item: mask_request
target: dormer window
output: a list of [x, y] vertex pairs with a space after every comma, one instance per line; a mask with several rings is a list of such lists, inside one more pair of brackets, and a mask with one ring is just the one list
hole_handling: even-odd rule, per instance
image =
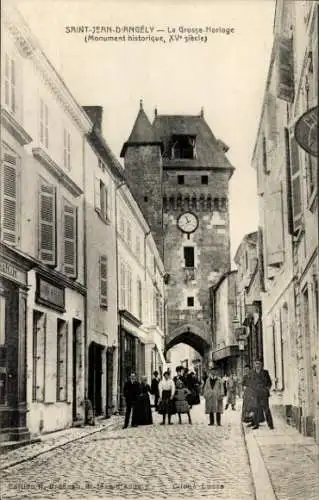
[[195, 148], [196, 142], [196, 137], [192, 135], [173, 135], [172, 139], [171, 158], [174, 159], [192, 159], [196, 158], [196, 152]]

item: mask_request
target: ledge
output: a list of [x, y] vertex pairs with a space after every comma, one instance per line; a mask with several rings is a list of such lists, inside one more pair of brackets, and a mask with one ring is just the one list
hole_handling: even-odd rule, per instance
[[33, 148], [32, 151], [34, 157], [53, 175], [61, 182], [64, 186], [73, 196], [78, 197], [83, 193], [82, 189], [78, 187], [78, 186], [62, 169], [41, 147]]
[[134, 325], [134, 326], [139, 327], [142, 325], [142, 322], [132, 314], [128, 311], [125, 309], [121, 309], [123, 310], [119, 310], [119, 314], [124, 318]]
[[8, 132], [12, 134], [19, 143], [19, 144], [23, 146], [32, 142], [32, 138], [18, 122], [5, 108], [1, 107], [1, 122]]

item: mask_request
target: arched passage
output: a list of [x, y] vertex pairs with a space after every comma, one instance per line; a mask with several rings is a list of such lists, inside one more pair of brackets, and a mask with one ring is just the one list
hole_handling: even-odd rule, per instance
[[210, 347], [208, 343], [204, 339], [198, 335], [189, 331], [185, 331], [167, 342], [164, 350], [165, 356], [169, 349], [181, 343], [187, 344], [194, 349], [204, 358], [206, 352], [208, 351]]

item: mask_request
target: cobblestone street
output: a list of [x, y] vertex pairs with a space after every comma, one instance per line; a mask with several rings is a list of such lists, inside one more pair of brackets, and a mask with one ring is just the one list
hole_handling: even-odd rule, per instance
[[33, 460], [15, 466], [2, 472], [1, 498], [77, 498], [175, 498], [182, 497], [195, 498], [199, 497], [249, 500], [254, 498], [249, 465], [240, 424], [240, 411], [228, 411], [224, 414], [221, 427], [212, 427], [207, 425], [203, 404], [192, 409], [193, 425], [185, 423], [178, 425], [176, 417], [172, 426], [159, 426], [161, 416], [155, 415], [155, 426], [123, 429], [119, 420], [117, 428], [111, 427], [37, 457]]

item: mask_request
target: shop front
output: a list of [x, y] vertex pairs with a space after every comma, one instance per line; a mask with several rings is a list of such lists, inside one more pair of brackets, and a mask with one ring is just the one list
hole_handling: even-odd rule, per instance
[[145, 374], [146, 364], [145, 345], [146, 343], [145, 332], [140, 328], [142, 323], [130, 313], [125, 310], [120, 310], [120, 358], [119, 362], [120, 370], [120, 410], [123, 410], [125, 404], [123, 391], [125, 382], [129, 377], [131, 373], [135, 373], [139, 378]]
[[28, 284], [27, 273], [33, 266], [33, 262], [23, 255], [0, 242], [0, 430], [0, 441], [19, 440], [29, 439], [30, 435], [27, 426], [27, 405], [26, 388], [27, 374], [26, 351], [27, 327], [26, 323]]
[[28, 300], [28, 312], [27, 319], [29, 328], [27, 356], [29, 368], [27, 394], [29, 404], [28, 421], [28, 427], [33, 435], [49, 432], [84, 423], [84, 348], [85, 344], [84, 331], [85, 289], [80, 285], [69, 280], [62, 274], [43, 267], [39, 264], [29, 275], [30, 290]]

